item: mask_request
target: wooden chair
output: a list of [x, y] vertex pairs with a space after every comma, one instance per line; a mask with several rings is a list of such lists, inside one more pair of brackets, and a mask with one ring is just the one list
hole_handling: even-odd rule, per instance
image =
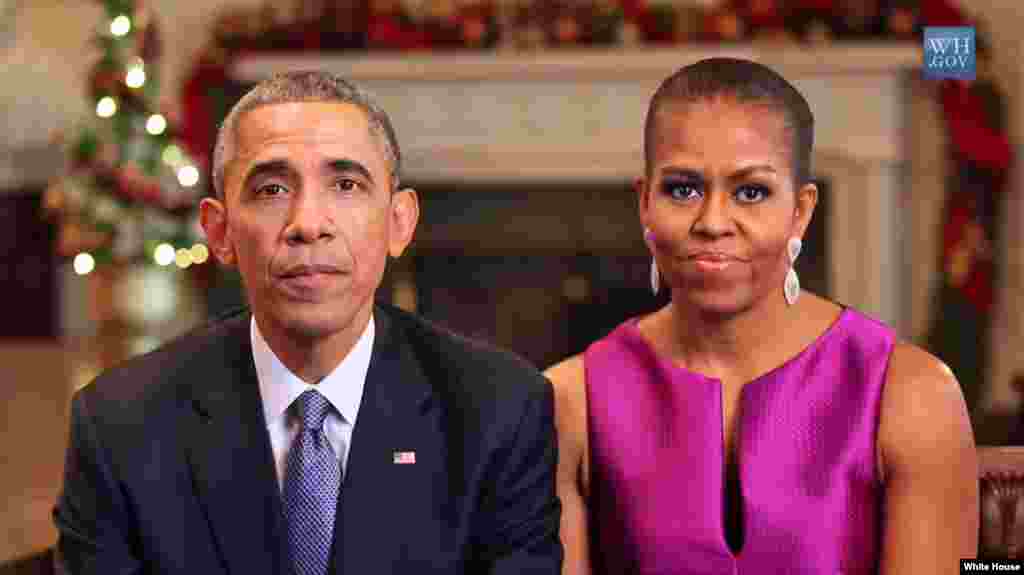
[[979, 464], [980, 525], [979, 542], [979, 558], [988, 559], [1004, 558], [1015, 559], [1024, 558], [1024, 446], [978, 446]]

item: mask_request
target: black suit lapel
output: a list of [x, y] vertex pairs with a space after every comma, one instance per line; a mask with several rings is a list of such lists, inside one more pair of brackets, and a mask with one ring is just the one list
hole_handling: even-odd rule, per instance
[[229, 573], [236, 575], [283, 573], [280, 501], [272, 454], [261, 401], [249, 334], [249, 314], [224, 323], [227, 335], [214, 346], [209, 356], [196, 359], [205, 362], [202, 381], [195, 382], [193, 398], [194, 415], [187, 440], [187, 457], [192, 471], [198, 498]]
[[406, 338], [407, 334], [387, 310], [377, 307], [374, 313], [376, 332], [371, 360], [353, 435], [336, 527], [336, 565], [342, 567], [336, 572], [345, 574], [372, 573], [392, 573], [398, 562], [409, 554], [406, 545], [410, 537], [420, 537], [427, 526], [415, 523], [415, 517], [422, 515], [421, 506], [435, 504], [440, 499], [433, 482], [438, 476], [444, 478], [442, 454], [444, 450], [439, 411], [431, 386], [420, 362]]

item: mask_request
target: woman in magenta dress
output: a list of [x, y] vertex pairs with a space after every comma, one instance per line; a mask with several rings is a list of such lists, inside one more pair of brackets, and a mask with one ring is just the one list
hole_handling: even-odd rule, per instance
[[976, 455], [969, 421], [957, 381], [941, 362], [915, 346], [898, 341], [890, 327], [800, 289], [793, 267], [818, 196], [809, 175], [814, 122], [807, 102], [787, 81], [765, 66], [740, 60], [710, 59], [685, 67], [665, 81], [651, 100], [645, 127], [645, 175], [636, 182], [640, 217], [652, 256], [652, 288], [671, 290], [671, 303], [653, 314], [629, 320], [582, 353], [547, 370], [555, 386], [560, 455], [559, 492], [563, 505], [562, 536], [566, 551], [565, 574], [698, 575], [959, 573], [959, 559], [975, 555], [977, 532]]

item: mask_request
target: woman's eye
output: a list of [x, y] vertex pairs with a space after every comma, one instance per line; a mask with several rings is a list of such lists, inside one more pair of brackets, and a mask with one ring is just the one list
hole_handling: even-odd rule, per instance
[[735, 193], [736, 199], [742, 203], [754, 203], [762, 201], [768, 197], [769, 191], [767, 187], [760, 185], [745, 185], [737, 189]]
[[663, 192], [670, 197], [677, 200], [689, 200], [701, 193], [700, 185], [694, 182], [676, 181], [663, 182]]

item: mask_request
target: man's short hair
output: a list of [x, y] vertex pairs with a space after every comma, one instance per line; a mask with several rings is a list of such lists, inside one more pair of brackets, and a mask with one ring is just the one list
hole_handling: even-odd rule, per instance
[[349, 81], [324, 71], [292, 71], [276, 74], [261, 82], [243, 96], [232, 108], [219, 128], [213, 153], [213, 185], [217, 197], [223, 199], [225, 194], [225, 166], [233, 154], [239, 119], [244, 113], [263, 106], [299, 102], [336, 102], [354, 105], [366, 114], [371, 128], [381, 140], [390, 163], [393, 189], [398, 187], [401, 155], [396, 136], [388, 115], [373, 99], [370, 95]]
[[810, 176], [814, 121], [810, 107], [801, 93], [778, 73], [764, 65], [746, 60], [732, 58], [716, 57], [702, 60], [682, 68], [663, 81], [650, 101], [644, 129], [645, 160], [649, 170], [657, 120], [657, 112], [664, 103], [672, 101], [694, 102], [722, 97], [732, 98], [741, 103], [763, 104], [775, 109], [782, 115], [789, 136], [793, 173], [796, 186], [800, 187], [810, 181]]

